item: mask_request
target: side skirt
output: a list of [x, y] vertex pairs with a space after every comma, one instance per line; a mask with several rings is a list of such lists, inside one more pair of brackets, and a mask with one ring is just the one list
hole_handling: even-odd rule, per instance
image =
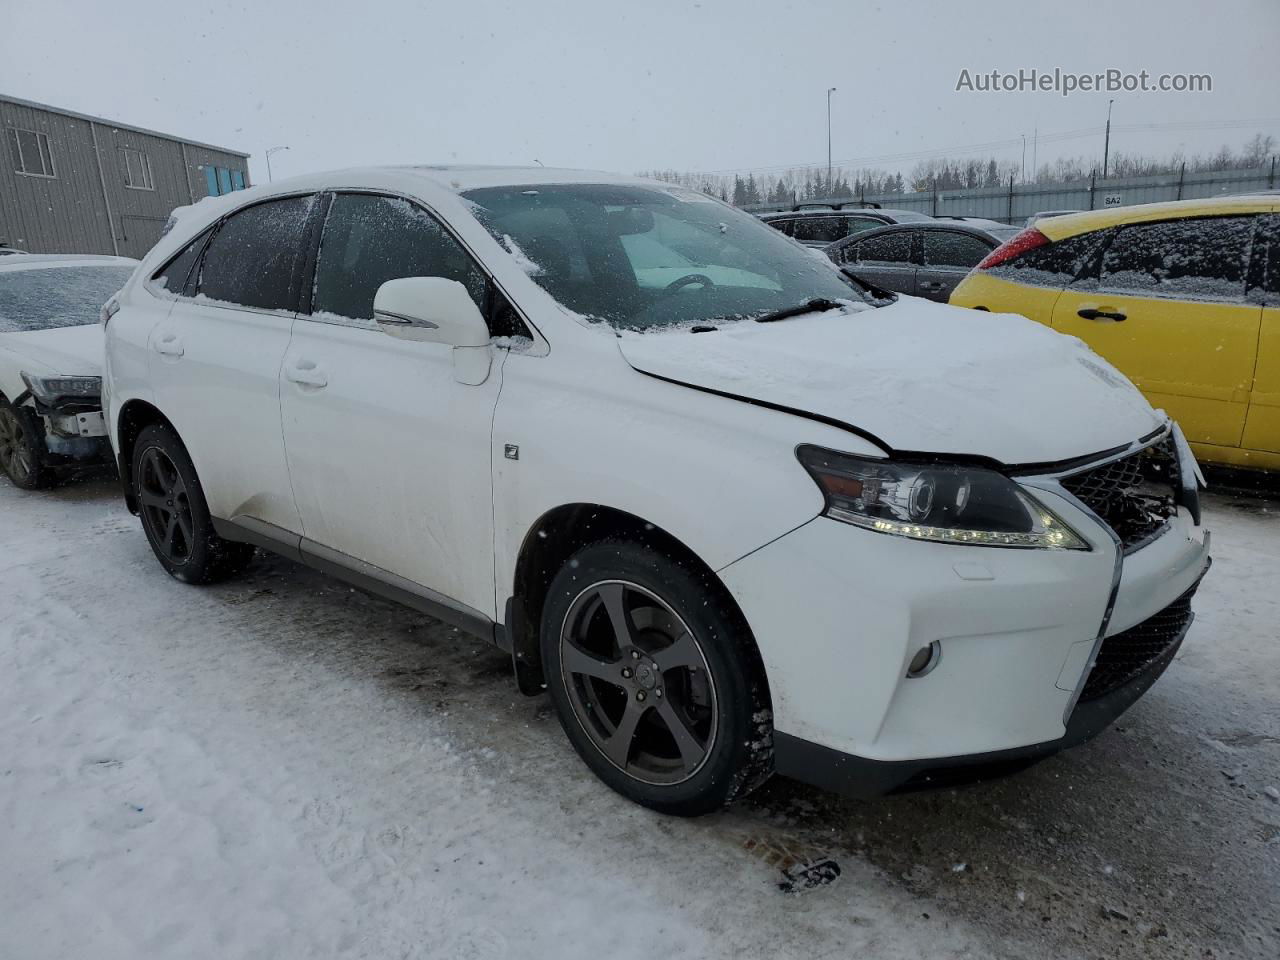
[[230, 521], [211, 517], [216, 534], [225, 539], [248, 543], [307, 566], [366, 591], [436, 618], [509, 653], [510, 647], [506, 631], [482, 613], [417, 583], [270, 524], [248, 517], [240, 517]]

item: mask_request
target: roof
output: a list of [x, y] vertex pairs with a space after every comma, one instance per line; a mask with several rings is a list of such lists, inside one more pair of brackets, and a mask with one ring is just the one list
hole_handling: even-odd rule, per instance
[[248, 158], [250, 154], [240, 151], [149, 129], [131, 125], [92, 115], [77, 112], [37, 102], [0, 94], [0, 101], [11, 103], [21, 106], [58, 114], [106, 126], [140, 133], [244, 158]]
[[917, 230], [940, 231], [971, 234], [997, 243], [1002, 242], [1020, 229], [1001, 224], [995, 227], [955, 220], [930, 220], [928, 221], [911, 221], [872, 228], [840, 239], [829, 245], [826, 249], [841, 247], [876, 236]]
[[1034, 228], [1053, 241], [1104, 228], [1122, 224], [1185, 217], [1267, 212], [1280, 208], [1280, 197], [1262, 195], [1225, 197], [1132, 205], [1059, 216], [1036, 221]]
[[927, 221], [933, 219], [930, 215], [917, 211], [893, 208], [847, 207], [842, 209], [826, 208], [763, 212], [757, 215], [763, 220], [785, 218], [789, 219], [840, 216], [853, 216], [864, 215], [873, 217], [880, 215], [891, 217], [905, 216], [914, 220]]
[[131, 258], [105, 255], [49, 254], [29, 254], [21, 257], [6, 257], [0, 260], [0, 272], [15, 272], [20, 270], [81, 265], [135, 267], [139, 261]]

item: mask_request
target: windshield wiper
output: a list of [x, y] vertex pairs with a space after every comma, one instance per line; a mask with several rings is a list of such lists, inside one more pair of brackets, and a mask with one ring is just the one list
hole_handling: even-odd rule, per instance
[[814, 298], [796, 306], [786, 308], [754, 318], [759, 323], [767, 323], [783, 320], [808, 313], [826, 311], [843, 307], [844, 303], [826, 298]]

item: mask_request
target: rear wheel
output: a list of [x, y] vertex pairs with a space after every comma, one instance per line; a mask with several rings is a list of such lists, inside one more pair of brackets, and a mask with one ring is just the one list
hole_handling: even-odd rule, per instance
[[13, 407], [6, 399], [0, 398], [0, 466], [18, 488], [30, 490], [52, 486], [56, 481], [56, 473], [44, 463], [46, 451], [43, 435], [34, 417], [26, 410]]
[[134, 447], [132, 469], [132, 483], [147, 538], [160, 564], [175, 578], [192, 584], [206, 584], [224, 580], [242, 571], [255, 553], [252, 545], [224, 540], [215, 533], [202, 489], [190, 456], [174, 431], [165, 424], [153, 424], [143, 429]]
[[771, 726], [762, 668], [747, 629], [721, 589], [704, 573], [641, 544], [609, 541], [582, 548], [553, 580], [544, 610], [541, 638], [545, 676], [562, 725], [579, 755], [606, 784], [633, 801], [662, 812], [690, 816], [716, 810], [760, 784], [771, 772]]

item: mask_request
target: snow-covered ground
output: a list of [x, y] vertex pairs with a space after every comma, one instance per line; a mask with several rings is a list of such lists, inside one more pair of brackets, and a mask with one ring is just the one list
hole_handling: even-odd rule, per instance
[[[246, 580], [199, 590], [165, 577], [110, 481], [98, 481], [31, 495], [0, 482], [0, 957], [25, 960], [141, 958], [792, 957], [816, 958], [1280, 956], [1280, 804], [1265, 791], [1280, 781], [1280, 503], [1214, 496], [1207, 507], [1217, 562], [1198, 599], [1199, 617], [1177, 662], [1141, 703], [1098, 740], [1006, 781], [859, 803], [779, 780], [731, 811], [692, 822], [664, 818], [628, 804], [594, 781], [572, 753], [545, 701], [517, 695], [503, 657], [439, 624], [277, 559], [259, 558]], [[798, 894], [780, 891], [781, 866], [826, 858], [840, 865], [835, 881]]]

